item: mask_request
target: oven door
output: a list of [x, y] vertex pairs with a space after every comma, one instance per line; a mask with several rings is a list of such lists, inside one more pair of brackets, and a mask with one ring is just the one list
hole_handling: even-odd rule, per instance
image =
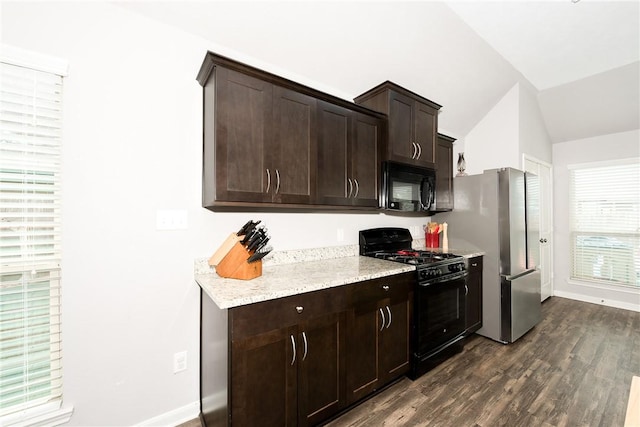
[[445, 348], [447, 343], [453, 341], [464, 333], [465, 325], [465, 306], [466, 296], [465, 275], [454, 279], [437, 282], [423, 282], [418, 285], [415, 295], [415, 306], [414, 310], [415, 326], [415, 352], [417, 357], [424, 358]]

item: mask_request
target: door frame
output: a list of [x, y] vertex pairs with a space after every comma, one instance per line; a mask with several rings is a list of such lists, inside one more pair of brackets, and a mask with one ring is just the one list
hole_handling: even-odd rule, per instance
[[[548, 232], [549, 238], [552, 238], [554, 234], [553, 207], [553, 168], [552, 164], [539, 159], [533, 156], [523, 153], [522, 156], [522, 169], [527, 172], [527, 162], [534, 163], [549, 169], [549, 181], [548, 188], [546, 189], [548, 196], [545, 204], [549, 222], [549, 227]], [[554, 261], [553, 244], [553, 240], [551, 240], [548, 250], [549, 250], [549, 266], [546, 267], [549, 269], [549, 277], [550, 283], [549, 296], [554, 296], [554, 271], [553, 267]], [[542, 254], [540, 254], [540, 259], [542, 263]], [[542, 233], [543, 229], [540, 229], [540, 233]], [[540, 250], [542, 251], [542, 245]]]

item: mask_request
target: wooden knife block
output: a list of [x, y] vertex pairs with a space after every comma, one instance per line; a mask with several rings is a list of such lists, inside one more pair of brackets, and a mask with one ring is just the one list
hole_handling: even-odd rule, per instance
[[246, 262], [251, 254], [240, 242], [236, 242], [232, 247], [217, 265], [216, 270], [217, 274], [223, 277], [244, 280], [248, 280], [253, 279], [262, 275], [262, 259], [251, 263]]

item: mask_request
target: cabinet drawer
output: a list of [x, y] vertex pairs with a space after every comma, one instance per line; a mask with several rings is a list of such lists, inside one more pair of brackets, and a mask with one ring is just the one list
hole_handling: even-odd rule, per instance
[[377, 301], [386, 298], [396, 299], [397, 298], [406, 298], [407, 294], [412, 291], [417, 279], [415, 271], [402, 274], [379, 278], [351, 285], [347, 287], [347, 291], [348, 295], [347, 299], [349, 304], [360, 303], [368, 301]]
[[330, 313], [342, 311], [346, 309], [344, 293], [344, 287], [338, 287], [257, 303], [233, 308], [229, 310], [229, 321], [232, 341], [253, 335], [284, 327], [298, 324], [311, 318]]

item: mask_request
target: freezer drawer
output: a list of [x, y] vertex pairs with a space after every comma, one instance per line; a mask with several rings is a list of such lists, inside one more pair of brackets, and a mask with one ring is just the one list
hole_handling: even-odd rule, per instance
[[524, 274], [512, 277], [502, 276], [501, 283], [501, 303], [502, 307], [501, 332], [501, 340], [504, 342], [513, 342], [519, 338], [541, 321], [541, 303], [540, 299], [541, 281], [541, 276], [539, 270], [531, 270]]

